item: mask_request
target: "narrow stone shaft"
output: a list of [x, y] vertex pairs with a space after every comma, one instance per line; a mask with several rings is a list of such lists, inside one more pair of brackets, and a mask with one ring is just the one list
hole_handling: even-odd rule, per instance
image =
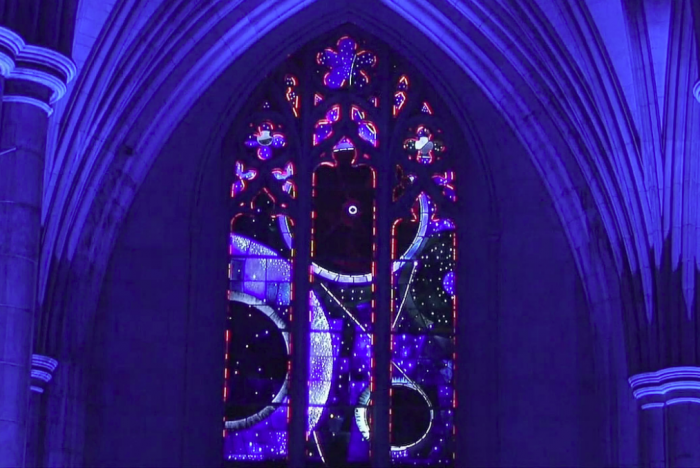
[[0, 467], [24, 467], [27, 429], [34, 325], [41, 230], [41, 214], [48, 117], [52, 111], [51, 105], [64, 95], [68, 81], [75, 75], [75, 66], [69, 59], [55, 51], [29, 44], [16, 32], [0, 25], [0, 95], [2, 102], [0, 109]]
[[700, 466], [700, 398], [696, 397], [692, 398], [681, 398], [676, 401], [670, 400], [671, 405], [667, 405], [667, 413], [669, 457], [669, 467], [688, 468]]
[[3, 102], [0, 124], [0, 467], [17, 467], [23, 464], [31, 366], [33, 318], [36, 300], [36, 283], [39, 249], [41, 204], [47, 122], [47, 112], [31, 104], [19, 102]]
[[666, 465], [665, 448], [664, 431], [664, 404], [652, 404], [642, 408], [640, 416], [640, 434], [641, 458], [647, 467], [652, 468], [664, 468]]

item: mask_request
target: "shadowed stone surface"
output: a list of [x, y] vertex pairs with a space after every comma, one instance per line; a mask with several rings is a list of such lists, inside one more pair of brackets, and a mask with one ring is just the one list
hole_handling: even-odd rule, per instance
[[[221, 396], [229, 198], [235, 155], [222, 152], [222, 140], [259, 78], [304, 43], [348, 21], [381, 38], [421, 69], [449, 104], [467, 143], [457, 178], [461, 210], [457, 382], [457, 466], [694, 466], [700, 462], [698, 403], [688, 402], [659, 409], [641, 409], [626, 380], [632, 375], [678, 366], [700, 366], [699, 274], [700, 106], [698, 102], [700, 6], [691, 0], [585, 0], [490, 1], [362, 0], [257, 1], [9, 0], [0, 7], [0, 23], [22, 34], [27, 43], [74, 56], [80, 73], [48, 122], [45, 111], [27, 103], [3, 102], [0, 124], [0, 466], [21, 466], [23, 457], [31, 354], [42, 353], [62, 362], [39, 404], [31, 457], [39, 466], [215, 466], [221, 463]], [[47, 99], [47, 93], [15, 81], [3, 89]]]

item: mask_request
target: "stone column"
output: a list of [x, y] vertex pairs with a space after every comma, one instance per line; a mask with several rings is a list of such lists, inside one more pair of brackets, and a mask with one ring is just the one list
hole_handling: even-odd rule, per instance
[[700, 467], [700, 367], [676, 367], [633, 376], [629, 380], [634, 396], [639, 402], [641, 411], [640, 424], [640, 436], [641, 460], [644, 467]]
[[642, 403], [641, 408], [639, 438], [640, 436], [640, 458], [646, 467], [653, 468], [664, 468], [666, 464], [665, 435], [664, 431], [665, 425], [665, 414], [663, 409], [665, 405], [663, 402]]
[[24, 467], [25, 440], [26, 436], [37, 281], [46, 136], [51, 105], [65, 93], [67, 82], [75, 75], [75, 67], [69, 59], [51, 50], [26, 44], [21, 37], [4, 27], [0, 27], [0, 70], [4, 78], [0, 126], [0, 467]]

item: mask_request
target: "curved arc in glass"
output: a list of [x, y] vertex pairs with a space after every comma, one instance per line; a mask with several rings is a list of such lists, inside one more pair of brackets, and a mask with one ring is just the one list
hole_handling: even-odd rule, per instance
[[[225, 430], [237, 430], [249, 428], [259, 423], [267, 418], [286, 400], [288, 392], [289, 373], [287, 377], [276, 395], [275, 395], [270, 404], [255, 414], [242, 419], [234, 420], [225, 420]], [[260, 303], [259, 299], [247, 293], [238, 291], [229, 291], [229, 300], [239, 302], [253, 306], [272, 320], [281, 332], [287, 349], [287, 354], [291, 354], [291, 346], [289, 334], [286, 323], [277, 313], [272, 307]]]
[[[417, 196], [420, 206], [419, 225], [415, 240], [411, 243], [398, 260], [392, 263], [392, 272], [397, 272], [402, 266], [401, 261], [410, 259], [417, 251], [423, 238], [427, 234], [430, 215], [429, 200], [428, 196], [422, 193]], [[332, 281], [337, 281], [341, 280], [348, 283], [359, 284], [370, 283], [374, 276], [370, 273], [359, 275], [349, 275], [336, 273], [324, 268], [313, 262], [312, 267], [315, 274]], [[291, 249], [292, 241], [292, 230], [287, 216], [280, 216], [278, 219], [281, 232], [286, 245]]]
[[[455, 220], [454, 210], [446, 208], [452, 203], [443, 195], [443, 188], [434, 182], [434, 173], [444, 173], [453, 166], [446, 159], [454, 159], [456, 146], [446, 131], [439, 136], [446, 139], [449, 150], [446, 156], [429, 166], [410, 163], [403, 148], [403, 141], [410, 136], [409, 128], [417, 122], [445, 130], [444, 123], [438, 116], [449, 117], [437, 96], [422, 92], [428, 84], [399, 58], [400, 68], [396, 70], [390, 67], [388, 48], [377, 40], [380, 75], [370, 76], [369, 90], [362, 93], [347, 93], [345, 89], [333, 90], [324, 87], [318, 76], [309, 77], [309, 70], [296, 71], [295, 90], [299, 91], [301, 107], [294, 113], [286, 94], [290, 86], [282, 86], [284, 76], [300, 62], [299, 57], [311, 54], [314, 48], [321, 50], [322, 39], [304, 47], [264, 81], [274, 90], [277, 111], [257, 111], [249, 114], [250, 120], [275, 117], [282, 122], [287, 146], [264, 161], [257, 160], [252, 167], [259, 171], [258, 177], [252, 181], [241, 194], [241, 198], [233, 200], [234, 209], [238, 209], [238, 202], [255, 198], [252, 189], [266, 187], [278, 204], [284, 203], [286, 207], [278, 207], [276, 225], [287, 249], [292, 247], [295, 235], [288, 217], [305, 217], [305, 212], [299, 209], [298, 200], [291, 196], [291, 186], [282, 185], [284, 181], [298, 181], [302, 175], [295, 165], [292, 176], [284, 176], [289, 161], [303, 161], [308, 168], [317, 168], [334, 154], [334, 147], [346, 136], [350, 137], [362, 163], [382, 168], [385, 185], [378, 190], [380, 212], [392, 219], [408, 219], [418, 201], [419, 213], [415, 219], [418, 224], [414, 238], [399, 257], [384, 264], [387, 278], [378, 278], [372, 275], [354, 275], [343, 279], [350, 288], [341, 285], [337, 274], [312, 263], [315, 278], [310, 278], [312, 291], [322, 286], [328, 294], [317, 296], [322, 301], [335, 294], [347, 310], [342, 313], [329, 309], [327, 333], [334, 338], [332, 356], [322, 356], [334, 361], [334, 373], [346, 366], [338, 353], [338, 327], [343, 321], [354, 327], [361, 315], [360, 308], [362, 302], [356, 303], [352, 293], [370, 285], [373, 292], [378, 281], [383, 286], [379, 288], [395, 288], [392, 277], [401, 273], [409, 263], [415, 265], [415, 258], [423, 249], [429, 236], [444, 229], [451, 229], [455, 223], [450, 222], [442, 227], [435, 224], [436, 213], [440, 216], [447, 215]], [[337, 393], [337, 377], [330, 376], [334, 389], [327, 395], [329, 406], [320, 405], [309, 397], [308, 437], [315, 445], [316, 454], [327, 464], [336, 456], [329, 448], [329, 436], [324, 432], [333, 426], [333, 395]], [[422, 463], [432, 458], [423, 449], [433, 427], [432, 422], [426, 434], [414, 443], [391, 448], [391, 452], [401, 452], [401, 459], [394, 458], [395, 463], [412, 460]], [[413, 77], [405, 104], [397, 117], [392, 116], [393, 81], [406, 72]], [[387, 368], [393, 367], [402, 381], [419, 392], [428, 401], [433, 397], [422, 390], [421, 383], [409, 375], [413, 371], [401, 369], [390, 354], [393, 346], [386, 341], [386, 349], [377, 357], [386, 359]], [[417, 177], [397, 201], [391, 201], [394, 169], [396, 163]], [[331, 120], [332, 133], [317, 144], [312, 144], [311, 136], [315, 123], [328, 118], [328, 110], [340, 104], [340, 115], [336, 122]], [[377, 145], [358, 136], [358, 129], [364, 121], [372, 122], [378, 136]], [[372, 320], [370, 327], [388, 333], [387, 339], [394, 340], [391, 329], [400, 321], [398, 316], [386, 322]], [[379, 255], [387, 255], [388, 238], [392, 235], [391, 223], [379, 230], [380, 242]], [[379, 295], [378, 310], [389, 312], [392, 307], [387, 298], [395, 296], [394, 290], [389, 296], [386, 289]], [[375, 381], [388, 392], [392, 379], [385, 380], [380, 365], [372, 374], [382, 378]], [[417, 116], [426, 101], [430, 101], [432, 114], [422, 113]], [[314, 349], [307, 349], [306, 356], [321, 358]], [[359, 112], [354, 120], [351, 115], [352, 106], [357, 106]], [[391, 76], [391, 80], [378, 82], [376, 76]], [[350, 322], [344, 314], [355, 314], [359, 317]], [[317, 93], [323, 94], [323, 99], [313, 105]], [[379, 98], [379, 107], [372, 105], [373, 96]], [[271, 95], [269, 91], [259, 91], [256, 96]], [[334, 32], [325, 36], [334, 38], [343, 33]], [[373, 445], [373, 449], [383, 450], [383, 444]], [[308, 387], [311, 392], [316, 384], [308, 381]], [[292, 406], [298, 410], [299, 402], [292, 401]], [[296, 272], [295, 282], [304, 276]], [[388, 400], [383, 401], [388, 415]], [[376, 402], [381, 400], [381, 395], [377, 394]], [[381, 458], [371, 455], [376, 462]], [[408, 305], [414, 301], [409, 298]], [[302, 304], [297, 300], [294, 305]], [[295, 330], [299, 330], [298, 321]], [[390, 448], [387, 441], [386, 450]]]
[[[233, 155], [234, 161], [242, 161], [246, 171], [254, 170], [258, 173], [231, 201], [231, 210], [235, 218], [241, 215], [248, 217], [247, 228], [262, 234], [273, 219], [269, 219], [269, 215], [291, 215], [295, 210], [296, 201], [282, 189], [282, 182], [275, 178], [272, 171], [276, 168], [283, 168], [290, 162], [296, 165], [301, 155], [297, 124], [284, 93], [272, 88], [257, 90], [249, 100], [241, 122], [225, 141], [224, 151]], [[287, 346], [287, 376], [281, 389], [270, 398], [270, 404], [261, 411], [240, 420], [224, 421], [225, 460], [237, 462], [250, 462], [285, 459], [289, 454], [289, 446], [292, 442], [289, 431], [289, 403], [294, 391], [292, 368], [288, 366], [294, 356], [294, 327], [297, 320], [293, 320], [290, 307], [293, 297], [291, 285], [293, 270], [291, 253], [288, 248], [284, 257], [276, 250], [259, 259], [249, 258], [259, 263], [253, 268], [243, 268], [239, 274], [246, 275], [236, 283], [245, 286], [247, 280], [249, 292], [255, 294], [258, 310], [276, 310], [278, 316], [284, 317], [286, 330], [283, 335]], [[266, 121], [274, 122], [277, 131], [285, 135], [285, 144], [272, 147], [270, 157], [262, 161], [256, 151], [263, 142], [258, 141], [256, 145], [244, 145], [250, 133], [256, 131], [259, 124]], [[285, 280], [275, 280], [268, 277], [270, 265], [274, 257], [288, 265]], [[265, 392], [269, 386], [260, 378], [251, 375], [251, 379], [243, 381], [243, 385], [254, 384], [255, 391]], [[273, 209], [260, 214], [260, 205], [267, 196], [273, 200]], [[236, 291], [229, 291], [230, 300], [239, 301]], [[245, 402], [226, 402], [238, 406], [245, 412]], [[247, 277], [257, 271], [263, 278]], [[255, 371], [241, 362], [248, 372]], [[231, 316], [228, 322], [235, 324], [235, 317]], [[269, 101], [270, 105], [262, 108], [264, 101]], [[263, 229], [255, 231], [256, 222]], [[232, 373], [227, 366], [225, 377]]]

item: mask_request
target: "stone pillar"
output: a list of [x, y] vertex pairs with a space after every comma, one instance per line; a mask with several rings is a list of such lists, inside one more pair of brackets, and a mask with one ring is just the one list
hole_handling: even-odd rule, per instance
[[639, 402], [641, 411], [640, 424], [640, 434], [641, 460], [644, 467], [700, 467], [700, 367], [675, 367], [654, 372], [635, 375], [629, 379], [634, 396]]
[[21, 37], [4, 27], [0, 27], [0, 71], [4, 78], [0, 124], [0, 467], [23, 467], [27, 426], [32, 348], [37, 281], [46, 136], [51, 105], [65, 93], [67, 82], [75, 75], [75, 67], [69, 59], [51, 50], [25, 44]]
[[[312, 223], [310, 215], [313, 201], [312, 186], [312, 176], [313, 168], [309, 158], [300, 158], [296, 163], [299, 169], [296, 182], [298, 187], [296, 209], [293, 215], [295, 220], [294, 253], [292, 273], [293, 277], [292, 330], [291, 383], [290, 381], [291, 416], [289, 425], [288, 452], [288, 467], [293, 468], [302, 468], [306, 466], [308, 436], [307, 431], [309, 395], [308, 379], [310, 348], [310, 313], [301, 311], [309, 311], [309, 296], [311, 276], [311, 243]], [[311, 116], [308, 110], [312, 108], [312, 95], [302, 94], [302, 128], [306, 128], [310, 123]], [[311, 155], [311, 142], [309, 137], [301, 142], [301, 155]], [[306, 62], [304, 79], [311, 79], [311, 64]]]
[[[393, 220], [392, 211], [392, 192], [395, 163], [388, 157], [381, 157], [373, 161], [376, 170], [375, 215], [374, 221], [376, 230], [375, 243], [376, 247], [375, 260], [376, 270], [373, 280], [375, 288], [374, 296], [375, 306], [374, 313], [372, 358], [374, 362], [371, 375], [372, 397], [371, 457], [372, 467], [379, 468], [391, 466], [391, 398], [392, 376], [392, 333], [392, 251], [391, 244]], [[378, 120], [380, 135], [389, 135], [390, 123], [392, 119], [389, 106], [384, 106]], [[391, 76], [388, 63], [380, 62], [381, 72], [384, 76]], [[385, 81], [382, 85], [381, 96], [390, 95], [389, 83]], [[385, 156], [391, 154], [385, 145], [378, 154]], [[383, 144], [387, 144], [388, 138]]]
[[653, 402], [651, 403], [643, 403], [641, 409], [639, 438], [640, 436], [640, 458], [646, 467], [653, 468], [665, 468], [666, 464], [665, 441], [665, 436], [664, 432], [665, 424], [664, 402]]

